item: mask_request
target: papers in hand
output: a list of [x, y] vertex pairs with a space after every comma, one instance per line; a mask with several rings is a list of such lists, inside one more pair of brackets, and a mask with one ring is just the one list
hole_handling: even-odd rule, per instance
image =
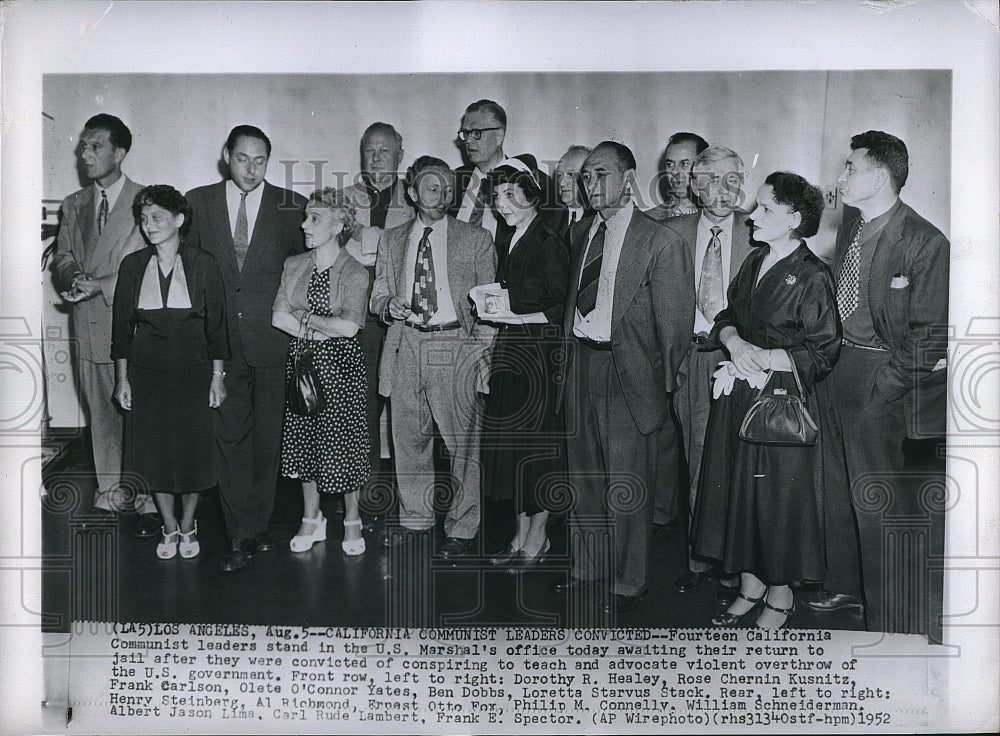
[[509, 292], [496, 283], [475, 286], [469, 294], [475, 305], [478, 316], [482, 321], [506, 324], [518, 324], [545, 323], [549, 320], [541, 313], [521, 314], [516, 314], [510, 311]]

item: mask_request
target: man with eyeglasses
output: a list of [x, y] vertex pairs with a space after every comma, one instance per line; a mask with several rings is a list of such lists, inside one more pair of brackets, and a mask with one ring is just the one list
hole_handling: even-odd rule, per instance
[[[507, 114], [499, 104], [492, 100], [481, 99], [468, 106], [462, 118], [458, 140], [467, 161], [465, 165], [455, 170], [455, 199], [449, 213], [458, 220], [482, 227], [490, 232], [497, 250], [498, 266], [503, 263], [513, 230], [502, 218], [498, 220], [492, 210], [487, 185], [487, 173], [508, 159], [503, 150], [507, 124]], [[551, 210], [552, 203], [557, 202], [551, 179], [538, 169], [537, 160], [530, 154], [521, 154], [515, 157], [528, 166], [537, 176], [543, 193], [542, 212]]]

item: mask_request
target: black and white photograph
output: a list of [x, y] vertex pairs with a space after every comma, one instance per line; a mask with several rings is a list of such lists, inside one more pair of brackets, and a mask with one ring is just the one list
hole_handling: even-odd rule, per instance
[[4, 733], [388, 733], [797, 731], [988, 732], [997, 728], [997, 541], [998, 141], [996, 9], [979, 2], [827, 2], [811, 3], [58, 3], [4, 8], [11, 52], [4, 67], [3, 216], [5, 453], [3, 675]]

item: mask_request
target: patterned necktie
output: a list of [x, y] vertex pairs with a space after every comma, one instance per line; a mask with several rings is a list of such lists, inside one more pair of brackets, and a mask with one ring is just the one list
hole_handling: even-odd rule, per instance
[[437, 310], [437, 294], [431, 245], [429, 236], [432, 231], [432, 227], [425, 227], [422, 237], [418, 245], [414, 271], [414, 280], [411, 304], [411, 309], [421, 320], [422, 324], [427, 325]]
[[241, 271], [248, 249], [248, 225], [246, 207], [246, 192], [241, 192], [241, 198], [236, 221], [236, 226], [233, 238], [238, 267]]
[[866, 223], [863, 218], [859, 223], [852, 240], [847, 250], [841, 271], [837, 287], [837, 302], [842, 322], [847, 319], [858, 306], [859, 298], [860, 250], [860, 238], [862, 230]]
[[606, 223], [602, 221], [599, 226], [589, 246], [584, 267], [581, 276], [577, 300], [577, 308], [581, 315], [585, 317], [595, 308], [598, 289], [598, 285], [603, 259], [603, 252], [605, 243]]
[[719, 235], [723, 228], [714, 225], [711, 229], [711, 238], [706, 250], [702, 265], [697, 297], [697, 307], [710, 322], [723, 308], [724, 281], [723, 270], [722, 247]]
[[106, 193], [102, 188], [101, 193], [101, 202], [99, 208], [97, 225], [98, 235], [101, 235], [106, 225], [109, 213], [109, 205]]
[[482, 226], [483, 215], [484, 211], [486, 196], [486, 188], [489, 181], [485, 178], [481, 181], [477, 191], [475, 203], [469, 219], [469, 224], [476, 226]]

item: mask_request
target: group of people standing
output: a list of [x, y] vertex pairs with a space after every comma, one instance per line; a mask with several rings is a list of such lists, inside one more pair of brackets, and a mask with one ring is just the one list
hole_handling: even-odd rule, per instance
[[[218, 484], [230, 543], [219, 569], [232, 572], [276, 545], [268, 530], [278, 473], [302, 480], [304, 514], [289, 548], [303, 554], [328, 536], [320, 495], [343, 495], [343, 551], [350, 556], [367, 551], [358, 499], [379, 463], [380, 418], [387, 407], [398, 511], [379, 544], [430, 543], [436, 523], [435, 435], [448, 450], [450, 492], [438, 554], [447, 560], [477, 554], [483, 497], [510, 500], [514, 510], [513, 535], [487, 562], [516, 574], [535, 569], [550, 551], [549, 522], [569, 511], [570, 575], [553, 588], [615, 614], [637, 606], [655, 580], [648, 570], [654, 531], [687, 520], [690, 566], [673, 585], [684, 594], [717, 577], [725, 608], [711, 624], [734, 627], [759, 607], [758, 627], [783, 627], [794, 610], [793, 582], [855, 579], [859, 588], [830, 589], [810, 603], [819, 611], [864, 604], [870, 629], [895, 630], [885, 613], [888, 581], [878, 520], [851, 507], [874, 473], [894, 484], [903, 474], [905, 437], [943, 435], [949, 242], [898, 198], [908, 172], [906, 144], [885, 132], [855, 135], [838, 189], [843, 202], [857, 209], [841, 224], [832, 272], [804, 243], [817, 232], [825, 204], [822, 192], [795, 173], [775, 172], [766, 177], [748, 214], [744, 164], [736, 152], [685, 132], [671, 137], [663, 157], [667, 202], [644, 213], [634, 200], [637, 164], [629, 147], [614, 141], [568, 148], [550, 178], [530, 154], [506, 155], [507, 114], [497, 102], [481, 99], [464, 110], [458, 136], [467, 165], [455, 170], [438, 157], [419, 156], [402, 177], [403, 139], [393, 126], [375, 122], [361, 135], [361, 176], [356, 184], [303, 197], [264, 180], [272, 145], [262, 130], [245, 124], [232, 129], [222, 152], [230, 177], [183, 195], [168, 185], [138, 187], [120, 172], [132, 138], [122, 120], [102, 113], [86, 122], [78, 151], [91, 185], [65, 200], [53, 277], [73, 311], [81, 364], [81, 392], [90, 417], [100, 486], [94, 507], [112, 510], [119, 477], [133, 482], [141, 536], [159, 536], [158, 557], [197, 556], [197, 494]], [[740, 439], [740, 425], [762, 386], [800, 395], [820, 425], [814, 446], [769, 446]], [[286, 384], [305, 359], [328, 399], [320, 412], [304, 417], [286, 399]], [[124, 455], [115, 460], [113, 445], [121, 434], [113, 402], [125, 410]], [[828, 572], [853, 544], [855, 570]]]

